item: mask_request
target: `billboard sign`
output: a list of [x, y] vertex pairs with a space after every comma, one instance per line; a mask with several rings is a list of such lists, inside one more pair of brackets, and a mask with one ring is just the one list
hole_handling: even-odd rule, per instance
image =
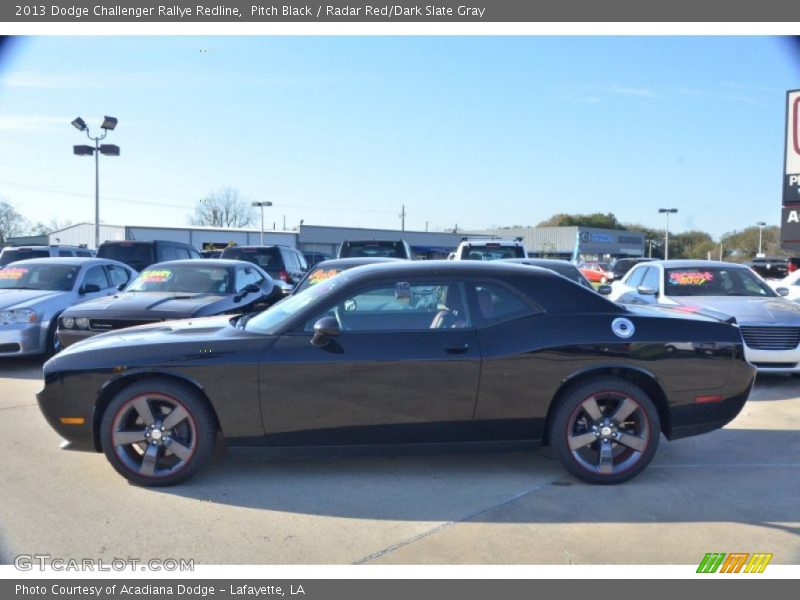
[[783, 247], [787, 249], [795, 249], [800, 248], [800, 197], [800, 90], [787, 91], [786, 122], [785, 149], [785, 161], [782, 202], [783, 208], [782, 212], [781, 241]]

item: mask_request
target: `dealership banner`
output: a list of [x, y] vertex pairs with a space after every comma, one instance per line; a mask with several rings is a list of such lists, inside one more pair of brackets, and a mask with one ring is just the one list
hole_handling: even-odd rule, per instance
[[[792, 597], [797, 595], [791, 580], [766, 579], [751, 575], [740, 577], [723, 576], [700, 580], [671, 579], [630, 582], [621, 582], [615, 579], [554, 580], [550, 579], [494, 580], [450, 580], [400, 579], [392, 580], [342, 579], [282, 581], [258, 580], [167, 580], [163, 579], [97, 580], [0, 580], [0, 597], [9, 600], [84, 600], [91, 598], [106, 600], [206, 600], [210, 598], [232, 600], [273, 599], [277, 597], [296, 600], [349, 600], [360, 599], [401, 600], [441, 600], [448, 598], [467, 600], [542, 598], [565, 598], [588, 597], [599, 600], [608, 599], [617, 600], [627, 587], [628, 594], [653, 600], [700, 595], [730, 599], [760, 597]], [[635, 590], [640, 586], [647, 587], [647, 592]]]
[[787, 93], [785, 145], [785, 161], [783, 177], [781, 242], [785, 249], [795, 249], [800, 248], [800, 90], [792, 90]]
[[316, 1], [294, 0], [208, 0], [89, 0], [29, 1], [0, 2], [0, 21], [5, 22], [334, 22], [381, 22], [392, 21], [415, 22], [747, 22], [792, 22], [798, 20], [799, 12], [795, 4], [784, 0], [762, 0], [756, 3], [743, 0], [674, 0], [670, 2], [642, 2], [638, 0], [560, 0], [556, 2], [529, 0], [438, 0], [429, 2], [409, 0], [334, 0]]

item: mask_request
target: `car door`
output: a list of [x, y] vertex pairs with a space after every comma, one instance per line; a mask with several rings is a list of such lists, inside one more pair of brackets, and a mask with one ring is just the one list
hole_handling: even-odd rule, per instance
[[82, 279], [79, 283], [77, 288], [81, 301], [83, 301], [115, 293], [117, 289], [113, 284], [109, 282], [104, 265], [94, 265], [84, 271]]
[[[468, 434], [474, 411], [480, 370], [481, 357], [476, 331], [464, 300], [464, 283], [440, 279], [431, 281], [390, 281], [364, 286], [325, 306], [294, 331], [280, 337], [266, 353], [260, 365], [260, 393], [265, 430], [272, 445], [301, 444], [305, 445], [452, 441], [463, 439]], [[342, 331], [322, 348], [311, 343], [314, 325], [320, 318], [338, 317]]]

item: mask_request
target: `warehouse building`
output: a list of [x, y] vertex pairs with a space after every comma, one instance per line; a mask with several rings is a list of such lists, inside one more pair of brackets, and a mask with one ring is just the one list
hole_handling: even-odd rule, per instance
[[529, 256], [557, 258], [574, 261], [585, 260], [608, 260], [615, 258], [644, 256], [645, 233], [576, 226], [569, 227], [533, 227], [488, 229], [478, 232], [484, 235], [506, 238], [520, 237], [524, 242]]

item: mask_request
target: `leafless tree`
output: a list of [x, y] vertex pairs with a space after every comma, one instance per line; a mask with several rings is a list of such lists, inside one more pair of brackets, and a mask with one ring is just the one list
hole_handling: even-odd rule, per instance
[[190, 218], [190, 223], [194, 225], [203, 225], [232, 228], [239, 228], [253, 225], [256, 219], [256, 214], [250, 199], [242, 196], [239, 191], [233, 188], [227, 187], [212, 192], [198, 202], [194, 216]]
[[4, 201], [0, 201], [0, 245], [6, 243], [9, 238], [19, 235], [23, 232], [26, 226], [26, 222], [23, 216], [18, 213], [11, 205]]

